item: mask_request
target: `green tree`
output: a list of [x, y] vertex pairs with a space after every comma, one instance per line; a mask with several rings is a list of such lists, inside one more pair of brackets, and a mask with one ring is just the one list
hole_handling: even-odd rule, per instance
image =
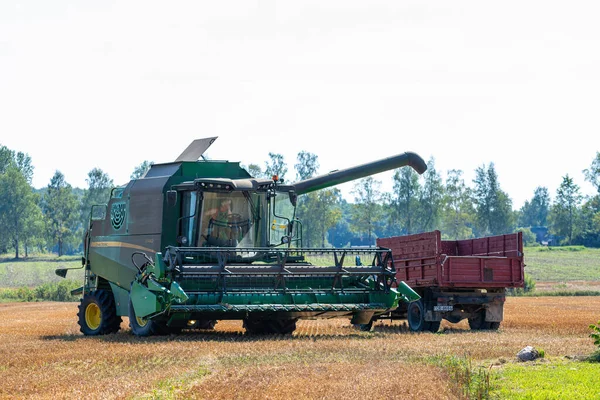
[[285, 163], [283, 155], [277, 153], [273, 153], [269, 152], [269, 156], [270, 160], [266, 162], [265, 171], [265, 176], [271, 178], [272, 176], [277, 175], [280, 181], [284, 181], [286, 173], [287, 173], [288, 169]]
[[344, 198], [340, 198], [340, 203], [336, 206], [340, 212], [341, 217], [336, 225], [329, 229], [328, 234], [328, 241], [335, 247], [347, 247], [354, 236], [350, 226], [350, 219], [352, 204], [348, 203]]
[[365, 178], [360, 179], [354, 186], [352, 193], [355, 197], [355, 203], [352, 212], [351, 229], [357, 233], [366, 236], [369, 244], [374, 244], [374, 233], [376, 226], [376, 222], [380, 220], [382, 213], [380, 201], [381, 201], [381, 194], [380, 190], [381, 182], [369, 176]]
[[44, 216], [40, 207], [40, 198], [38, 194], [34, 193], [35, 207], [32, 207], [29, 212], [26, 213], [24, 222], [23, 239], [22, 241], [24, 246], [25, 253], [25, 257], [29, 257], [29, 250], [34, 247], [38, 248], [38, 250], [42, 250], [45, 244], [45, 221]]
[[28, 154], [20, 152], [15, 152], [11, 150], [5, 146], [0, 146], [0, 174], [6, 172], [6, 169], [12, 166], [16, 167], [23, 175], [26, 179], [29, 185], [31, 184], [33, 173], [34, 168], [30, 157]]
[[258, 164], [254, 164], [250, 163], [247, 167], [243, 166], [241, 167], [245, 168], [250, 175], [255, 178], [260, 178], [264, 177], [264, 174], [261, 168]]
[[473, 232], [471, 227], [474, 220], [474, 210], [471, 199], [471, 190], [466, 185], [462, 176], [463, 172], [460, 170], [449, 170], [446, 178], [442, 209], [442, 219], [441, 224], [443, 233], [446, 238], [456, 240], [472, 238]]
[[294, 166], [296, 173], [296, 180], [299, 181], [311, 178], [316, 174], [319, 168], [318, 156], [316, 154], [304, 151], [300, 151], [297, 156], [297, 162]]
[[600, 195], [600, 152], [597, 152], [595, 157], [589, 169], [584, 169], [583, 172], [586, 180], [590, 182], [594, 186]]
[[4, 173], [9, 166], [14, 165], [15, 160], [14, 159], [14, 151], [10, 150], [8, 147], [4, 146], [0, 146], [0, 174]]
[[493, 162], [486, 169], [485, 165], [476, 169], [476, 177], [473, 181], [475, 185], [472, 194], [475, 205], [478, 234], [483, 236], [505, 234], [512, 231], [513, 222], [515, 218], [512, 209], [512, 202], [506, 193], [501, 190]]
[[134, 170], [130, 176], [130, 179], [139, 179], [145, 176], [145, 175], [154, 163], [153, 161], [144, 160], [143, 162], [134, 168]]
[[524, 246], [528, 246], [535, 245], [536, 243], [536, 236], [531, 230], [529, 227], [519, 227], [514, 231], [517, 232], [522, 231], [522, 236], [523, 244]]
[[576, 238], [577, 242], [586, 246], [600, 247], [600, 152], [597, 152], [595, 157], [589, 169], [582, 170], [586, 180], [590, 182], [596, 189], [598, 194], [586, 200], [581, 209], [580, 228]]
[[84, 190], [83, 196], [81, 201], [80, 218], [83, 228], [87, 227], [92, 206], [98, 204], [107, 204], [110, 196], [110, 192], [113, 186], [114, 186], [113, 181], [105, 172], [98, 168], [93, 168], [88, 174], [86, 181], [88, 184], [88, 188]]
[[4, 173], [0, 174], [0, 225], [2, 228], [2, 236], [6, 237], [11, 245], [15, 250], [15, 258], [19, 259], [19, 249], [23, 242], [31, 233], [27, 224], [32, 222], [28, 217], [34, 214], [37, 208], [36, 198], [26, 178], [17, 167], [15, 163], [7, 168]]
[[567, 244], [572, 244], [574, 229], [578, 215], [578, 208], [582, 200], [579, 186], [575, 184], [572, 178], [567, 173], [564, 177], [557, 191], [555, 200], [551, 208], [550, 217], [551, 224], [550, 229], [551, 233], [563, 237], [567, 238]]
[[393, 181], [393, 193], [391, 203], [393, 210], [391, 217], [393, 221], [392, 225], [397, 226], [400, 234], [410, 234], [414, 233], [414, 225], [416, 224], [417, 214], [419, 207], [419, 200], [422, 188], [419, 182], [419, 175], [411, 168], [402, 168], [394, 170]]
[[[0, 148], [0, 174], [4, 174], [9, 166], [13, 165], [14, 161], [14, 152], [7, 147], [2, 145]], [[9, 245], [9, 239], [7, 235], [0, 234], [0, 253], [7, 253]], [[0, 232], [4, 231], [4, 226], [7, 222], [5, 220], [6, 215], [2, 211], [3, 206], [0, 202]], [[0, 192], [5, 188], [0, 187]]]
[[60, 171], [56, 171], [48, 186], [42, 202], [43, 206], [43, 211], [46, 217], [47, 223], [46, 231], [49, 237], [56, 243], [59, 257], [64, 254], [64, 244], [73, 239], [78, 225], [78, 203], [76, 195], [73, 192], [71, 185], [66, 182], [64, 176]]
[[317, 198], [312, 209], [312, 212], [315, 216], [313, 225], [315, 232], [319, 237], [321, 247], [326, 247], [327, 243], [327, 234], [328, 230], [335, 226], [341, 219], [341, 210], [338, 206], [341, 200], [341, 193], [338, 189], [332, 188], [334, 189], [323, 189], [316, 192]]
[[31, 159], [29, 155], [21, 152], [17, 152], [15, 156], [15, 160], [17, 168], [22, 173], [26, 180], [29, 185], [31, 185], [33, 174], [34, 167], [33, 167]]
[[540, 226], [546, 226], [551, 202], [549, 193], [547, 187], [537, 187], [534, 192], [534, 195], [531, 201], [526, 201], [520, 211], [520, 216], [519, 221], [521, 226], [527, 227]]
[[590, 247], [600, 247], [600, 193], [599, 195], [593, 196], [586, 201], [581, 208], [581, 225], [580, 232], [577, 239], [578, 243]]
[[419, 198], [418, 207], [419, 222], [418, 225], [418, 232], [432, 231], [440, 226], [440, 218], [444, 193], [444, 188], [440, 174], [436, 171], [434, 157], [427, 162], [427, 171], [423, 174], [424, 182]]
[[[320, 235], [317, 228], [318, 222], [318, 217], [315, 212], [319, 199], [318, 192], [313, 192], [299, 196], [297, 206], [297, 218], [301, 221], [302, 225], [303, 246], [310, 247], [314, 247], [319, 241]], [[315, 154], [302, 151], [297, 154], [297, 163], [294, 165], [297, 172], [297, 180], [302, 180], [310, 178], [316, 173], [319, 167], [318, 158]]]
[[11, 245], [15, 250], [16, 259], [19, 255], [19, 247], [22, 242], [26, 243], [27, 239], [32, 232], [32, 228], [28, 224], [28, 219], [35, 210], [31, 205], [36, 203], [33, 190], [30, 186], [33, 174], [33, 168], [31, 159], [27, 153], [15, 152], [4, 146], [0, 146], [0, 175], [2, 182], [0, 188], [0, 229], [3, 233], [0, 237], [0, 252], [6, 252]]

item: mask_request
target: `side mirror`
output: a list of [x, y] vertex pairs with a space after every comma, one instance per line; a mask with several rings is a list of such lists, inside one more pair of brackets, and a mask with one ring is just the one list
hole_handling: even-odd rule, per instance
[[177, 191], [175, 190], [168, 190], [166, 193], [167, 198], [167, 202], [168, 206], [172, 207], [176, 205], [177, 201]]
[[65, 278], [67, 278], [66, 277], [68, 270], [67, 268], [60, 268], [55, 270], [55, 274], [60, 277]]

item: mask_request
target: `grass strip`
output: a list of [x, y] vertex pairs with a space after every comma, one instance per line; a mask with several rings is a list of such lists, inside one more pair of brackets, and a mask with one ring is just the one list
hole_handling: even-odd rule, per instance
[[498, 372], [494, 372], [493, 387], [489, 395], [498, 398], [512, 400], [520, 399], [539, 400], [567, 399], [571, 400], [586, 399], [600, 399], [600, 363], [573, 361], [557, 361], [548, 363], [541, 363], [507, 364]]

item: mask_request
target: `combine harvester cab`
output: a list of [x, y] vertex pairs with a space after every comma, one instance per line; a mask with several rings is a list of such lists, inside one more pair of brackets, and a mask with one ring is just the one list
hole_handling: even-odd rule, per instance
[[[247, 333], [292, 333], [298, 319], [346, 317], [354, 324], [368, 324], [379, 315], [395, 309], [399, 303], [418, 300], [419, 296], [403, 282], [397, 282], [390, 251], [383, 248], [361, 249], [307, 249], [302, 247], [301, 224], [294, 215], [299, 195], [395, 168], [410, 166], [420, 173], [426, 170], [425, 162], [415, 153], [406, 153], [288, 185], [273, 179], [252, 178], [237, 162], [197, 160], [216, 138], [195, 140], [174, 163], [153, 165], [145, 176], [113, 190], [102, 214], [93, 209], [84, 249], [85, 283], [78, 291], [82, 297], [78, 315], [81, 331], [87, 335], [100, 335], [118, 331], [122, 316], [127, 316], [133, 333], [140, 336], [178, 332], [184, 329], [212, 329], [217, 320], [242, 320]], [[67, 271], [59, 269], [58, 274], [64, 276]]]

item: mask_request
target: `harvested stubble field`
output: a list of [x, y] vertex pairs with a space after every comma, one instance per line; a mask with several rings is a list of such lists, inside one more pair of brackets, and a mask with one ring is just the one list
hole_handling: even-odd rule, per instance
[[0, 399], [60, 399], [64, 398], [109, 399], [142, 398], [267, 398], [272, 399], [301, 398], [411, 398], [432, 399], [457, 398], [457, 391], [446, 371], [434, 361], [448, 356], [468, 355], [478, 364], [493, 368], [513, 361], [517, 352], [528, 344], [544, 349], [546, 358], [589, 355], [594, 349], [587, 326], [600, 318], [600, 297], [507, 298], [504, 324], [499, 332], [470, 332], [465, 321], [455, 325], [443, 322], [441, 334], [411, 334], [402, 321], [377, 323], [372, 333], [354, 330], [346, 319], [300, 321], [294, 336], [246, 336], [238, 321], [220, 321], [215, 332], [192, 332], [162, 337], [138, 338], [131, 335], [125, 318], [120, 333], [101, 337], [85, 337], [79, 333], [76, 320], [77, 303], [20, 303], [0, 304]]

